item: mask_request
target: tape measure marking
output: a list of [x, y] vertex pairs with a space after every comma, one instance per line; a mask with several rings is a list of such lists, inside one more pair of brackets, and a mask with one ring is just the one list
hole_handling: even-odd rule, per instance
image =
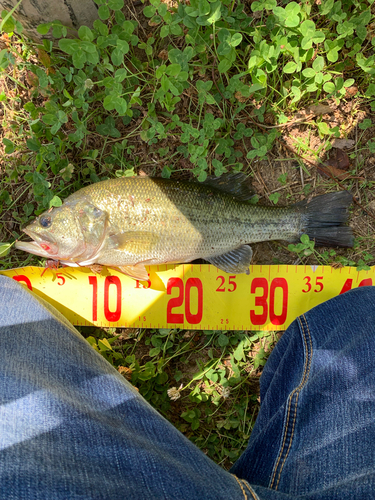
[[116, 271], [104, 269], [103, 276], [95, 274], [88, 268], [65, 268], [47, 271], [43, 268], [30, 267], [14, 269], [0, 272], [18, 281], [52, 304], [75, 325], [86, 326], [93, 325], [138, 328], [178, 328], [208, 330], [284, 330], [296, 317], [322, 302], [358, 286], [372, 286], [375, 267], [368, 271], [358, 271], [350, 267], [337, 269], [327, 266], [251, 266], [251, 275], [229, 275], [210, 265], [198, 265], [184, 264], [177, 266], [171, 265], [147, 266], [150, 279], [147, 283], [131, 279]]

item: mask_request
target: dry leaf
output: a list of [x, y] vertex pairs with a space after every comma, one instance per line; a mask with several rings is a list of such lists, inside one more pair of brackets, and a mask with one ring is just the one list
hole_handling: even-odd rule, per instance
[[247, 101], [248, 99], [248, 97], [244, 97], [241, 93], [240, 91], [236, 91], [234, 96], [239, 102], [243, 103]]
[[333, 110], [330, 106], [322, 104], [317, 104], [319, 105], [315, 105], [307, 107], [305, 111], [307, 112], [305, 113], [312, 113], [317, 116], [334, 112], [334, 108]]
[[268, 125], [274, 125], [274, 115], [271, 113], [266, 113], [264, 116], [264, 123]]
[[159, 52], [158, 57], [163, 60], [168, 60], [168, 51], [164, 49]]
[[128, 380], [131, 380], [132, 371], [130, 368], [123, 366], [119, 366], [118, 368], [118, 372], [122, 375]]
[[38, 87], [39, 83], [39, 79], [35, 74], [30, 71], [27, 71], [26, 75], [26, 79], [28, 83], [31, 87]]
[[339, 262], [333, 262], [335, 263], [331, 263], [330, 266], [335, 269], [339, 269], [344, 267], [344, 264], [343, 264]]
[[345, 98], [353, 97], [358, 91], [358, 87], [354, 86], [353, 86], [346, 88], [346, 91]]
[[355, 143], [355, 141], [351, 139], [341, 138], [335, 138], [332, 142], [331, 144], [333, 148], [343, 149], [348, 148], [348, 149], [353, 147]]
[[99, 264], [93, 264], [89, 266], [88, 266], [93, 273], [101, 275], [103, 268], [103, 266]]
[[335, 148], [330, 151], [330, 157], [327, 162], [318, 168], [322, 173], [329, 176], [331, 175], [336, 177], [341, 180], [347, 179], [348, 177], [352, 177], [350, 173], [346, 172], [350, 166], [350, 160], [347, 154], [341, 149]]
[[327, 163], [331, 166], [343, 170], [348, 170], [348, 169], [350, 165], [350, 160], [348, 156], [343, 150], [336, 148], [332, 150], [331, 151], [330, 157]]
[[330, 165], [324, 165], [326, 166], [321, 166], [319, 167], [319, 171], [329, 177], [333, 176], [339, 179], [340, 180], [344, 180], [351, 177], [351, 174], [335, 167]]
[[51, 65], [51, 61], [50, 57], [46, 51], [42, 49], [38, 49], [38, 57], [40, 61], [46, 68], [50, 68]]
[[0, 38], [1, 38], [1, 42], [5, 44], [7, 46], [9, 46], [9, 35], [7, 33], [3, 33]]

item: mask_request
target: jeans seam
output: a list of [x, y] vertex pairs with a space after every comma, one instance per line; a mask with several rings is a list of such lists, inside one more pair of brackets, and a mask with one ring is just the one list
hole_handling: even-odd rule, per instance
[[239, 478], [234, 474], [232, 474], [234, 478], [235, 478], [239, 485], [243, 494], [244, 499], [247, 500], [248, 500], [248, 497], [245, 490], [244, 486], [245, 486], [252, 496], [253, 499], [255, 500], [259, 500], [259, 498], [250, 486], [245, 480]]
[[[307, 382], [311, 367], [313, 350], [311, 334], [305, 314], [304, 316], [298, 318], [300, 326], [306, 354], [303, 374], [299, 384], [290, 394], [288, 400], [288, 408], [284, 431], [283, 440], [279, 453], [270, 484], [270, 488], [277, 490], [281, 476], [282, 471], [287, 459], [293, 440], [297, 415], [297, 411], [299, 395], [301, 391]], [[292, 425], [291, 434], [288, 439], [288, 433], [290, 426], [290, 422]], [[288, 445], [286, 449], [286, 444], [289, 439]], [[276, 478], [277, 475], [276, 485], [274, 485]], [[293, 411], [293, 416], [290, 415]]]
[[250, 485], [246, 480], [242, 479], [241, 480], [242, 484], [246, 487], [254, 500], [259, 500], [259, 498]]

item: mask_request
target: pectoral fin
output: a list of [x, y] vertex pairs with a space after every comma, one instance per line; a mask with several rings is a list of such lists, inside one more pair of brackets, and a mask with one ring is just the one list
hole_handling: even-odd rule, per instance
[[218, 256], [207, 258], [206, 260], [215, 266], [227, 273], [240, 274], [244, 273], [246, 274], [250, 274], [249, 268], [251, 261], [253, 253], [252, 248], [248, 245], [245, 245]]
[[159, 235], [152, 232], [142, 231], [130, 231], [128, 232], [112, 235], [109, 238], [111, 242], [111, 246], [117, 250], [124, 251], [131, 253], [144, 253], [145, 250], [151, 250], [155, 246], [159, 239]]
[[137, 265], [122, 266], [118, 266], [117, 269], [126, 275], [134, 279], [142, 281], [148, 281], [149, 277], [146, 269], [144, 265], [142, 264], [135, 264]]

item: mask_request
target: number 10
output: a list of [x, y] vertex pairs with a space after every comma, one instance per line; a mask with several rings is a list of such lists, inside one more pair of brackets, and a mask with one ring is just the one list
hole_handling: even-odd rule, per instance
[[[104, 315], [107, 320], [111, 322], [115, 322], [119, 321], [121, 316], [122, 302], [122, 292], [121, 283], [120, 279], [116, 276], [106, 276], [104, 284]], [[92, 321], [97, 321], [98, 299], [98, 285], [96, 276], [89, 276], [89, 284], [93, 286], [92, 314]], [[114, 285], [116, 288], [116, 308], [113, 312], [109, 310], [109, 291], [110, 285]]]

